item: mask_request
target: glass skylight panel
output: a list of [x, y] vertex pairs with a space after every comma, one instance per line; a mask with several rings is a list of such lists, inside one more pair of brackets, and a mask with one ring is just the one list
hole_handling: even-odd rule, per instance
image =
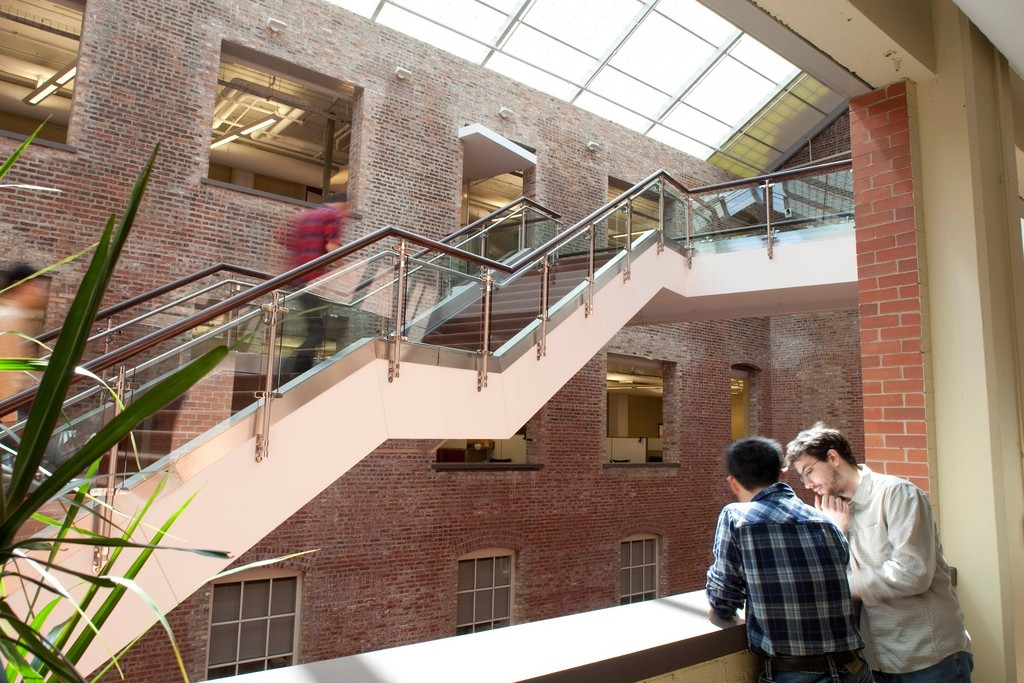
[[721, 45], [728, 41], [738, 31], [734, 26], [717, 15], [695, 0], [661, 0], [656, 7], [656, 12], [660, 13], [671, 19], [678, 24], [715, 45]]
[[660, 125], [656, 125], [648, 133], [649, 137], [700, 159], [708, 159], [714, 151], [714, 148], [704, 145], [699, 142]]
[[523, 18], [525, 23], [582, 51], [595, 56], [603, 55], [642, 8], [642, 4], [636, 0], [588, 0], [584, 2], [571, 2], [567, 0], [537, 0]]
[[572, 82], [580, 82], [593, 67], [597, 60], [565, 44], [555, 40], [529, 27], [521, 25], [514, 30], [503, 51], [512, 56]]
[[679, 103], [663, 120], [664, 124], [674, 130], [696, 139], [711, 147], [717, 147], [729, 135], [731, 128], [701, 112], [694, 109], [684, 103]]
[[612, 58], [610, 64], [633, 76], [644, 80], [653, 86], [669, 94], [676, 93], [695, 71], [702, 68], [715, 51], [714, 46], [656, 13], [651, 14], [623, 44]]
[[788, 82], [799, 72], [793, 65], [765, 47], [760, 43], [748, 35], [744, 35], [729, 52], [731, 56], [755, 71], [777, 84]]
[[441, 49], [478, 64], [486, 56], [488, 49], [484, 46], [430, 21], [421, 18], [390, 3], [384, 5], [378, 16], [378, 22]]
[[664, 106], [668, 98], [666, 94], [647, 85], [613, 68], [607, 66], [600, 71], [591, 84], [589, 89], [595, 93], [603, 96], [653, 120]]
[[494, 71], [533, 88], [565, 101], [570, 101], [581, 89], [575, 85], [551, 75], [502, 53], [496, 53], [487, 61], [487, 66]]
[[731, 126], [736, 126], [743, 120], [776, 89], [776, 85], [730, 57], [725, 57], [712, 70], [684, 99], [687, 104], [712, 116]]
[[650, 127], [651, 122], [643, 117], [604, 99], [588, 92], [583, 92], [575, 99], [575, 104], [583, 109], [635, 131], [644, 132]]
[[493, 38], [507, 19], [507, 14], [503, 14], [475, 0], [391, 0], [396, 4], [432, 21], [461, 33], [484, 39]]

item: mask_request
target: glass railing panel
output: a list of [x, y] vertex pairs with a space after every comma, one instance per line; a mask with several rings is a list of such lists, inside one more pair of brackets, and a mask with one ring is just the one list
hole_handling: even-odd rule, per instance
[[480, 347], [483, 322], [482, 311], [483, 289], [479, 266], [448, 255], [443, 258], [428, 260], [411, 259], [407, 268], [407, 276], [402, 286], [404, 331], [403, 336], [406, 340], [456, 348]]
[[520, 204], [482, 223], [472, 231], [448, 242], [453, 246], [473, 254], [483, 256], [495, 261], [504, 262], [526, 250], [533, 250], [555, 236], [559, 227], [559, 223], [547, 214], [531, 206]]
[[689, 201], [688, 197], [672, 183], [664, 182], [663, 186], [664, 220], [665, 240], [673, 242], [681, 246], [685, 246], [687, 234], [687, 205]]
[[641, 233], [658, 230], [661, 225], [662, 182], [656, 181], [649, 184], [631, 199], [632, 234], [634, 239]]
[[853, 219], [853, 204], [852, 171], [845, 169], [840, 171], [799, 177], [780, 181], [772, 185], [773, 204], [777, 204], [782, 217], [774, 221], [773, 226], [778, 231], [797, 229], [848, 222]]

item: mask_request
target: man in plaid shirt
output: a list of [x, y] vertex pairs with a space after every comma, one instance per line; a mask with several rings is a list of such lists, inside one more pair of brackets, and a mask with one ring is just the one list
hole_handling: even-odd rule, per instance
[[759, 681], [814, 683], [861, 683], [873, 681], [871, 671], [859, 652], [865, 645], [856, 627], [856, 618], [846, 574], [849, 552], [846, 540], [829, 517], [800, 501], [788, 484], [780, 481], [783, 455], [780, 444], [765, 437], [752, 437], [735, 442], [726, 450], [727, 482], [739, 502], [726, 505], [719, 517], [713, 551], [714, 561], [707, 573], [707, 595], [715, 616], [731, 620], [744, 605], [749, 649], [764, 660]]

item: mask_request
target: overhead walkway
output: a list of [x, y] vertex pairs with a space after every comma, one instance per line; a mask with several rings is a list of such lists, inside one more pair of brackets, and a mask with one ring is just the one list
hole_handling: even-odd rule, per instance
[[[142, 426], [137, 441], [111, 457], [111, 489], [104, 495], [119, 510], [131, 515], [162, 485], [146, 518], [157, 525], [191, 499], [172, 531], [178, 545], [226, 550], [239, 557], [388, 439], [445, 439], [470, 434], [509, 438], [626, 325], [852, 308], [856, 303], [856, 268], [848, 165], [838, 165], [690, 191], [660, 171], [570, 228], [562, 228], [555, 215], [523, 199], [438, 242], [398, 228], [384, 228], [294, 271], [266, 280], [253, 271], [223, 279], [200, 295], [145, 304], [153, 332], [127, 334], [127, 343], [86, 363], [98, 375], [129, 365], [127, 384], [137, 392], [197, 351], [225, 341], [234, 349], [225, 362], [156, 423]], [[227, 564], [188, 553], [157, 552], [137, 580], [163, 612], [170, 611]], [[55, 459], [111, 410], [91, 399], [85, 390], [68, 404], [69, 422], [54, 441]], [[120, 648], [154, 622], [150, 609], [137, 600], [125, 600], [103, 630], [109, 648]], [[304, 334], [304, 320], [322, 314], [330, 338], [315, 369], [298, 375], [292, 365]], [[87, 546], [63, 552], [64, 564], [88, 572], [98, 557]], [[336, 268], [301, 292], [284, 295], [293, 279], [330, 263]], [[97, 648], [82, 668], [100, 665], [109, 654]], [[30, 396], [0, 402], [1, 413]]]

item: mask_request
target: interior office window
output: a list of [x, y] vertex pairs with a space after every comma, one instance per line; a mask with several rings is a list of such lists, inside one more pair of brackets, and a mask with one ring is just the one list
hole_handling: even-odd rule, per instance
[[213, 587], [207, 673], [208, 679], [226, 678], [245, 673], [280, 668], [294, 664], [297, 653], [298, 613], [300, 580], [296, 573], [277, 570], [264, 570], [241, 574], [242, 579], [217, 582]]
[[663, 407], [664, 375], [662, 362], [658, 360], [617, 354], [608, 354], [606, 390], [607, 402], [607, 423], [606, 456], [609, 462], [618, 463], [658, 462], [662, 460], [663, 428]]
[[4, 130], [23, 135], [31, 134], [43, 121], [47, 122], [38, 136], [43, 139], [66, 143], [71, 114], [84, 7], [84, 2], [40, 0], [13, 0], [0, 3], [0, 119]]
[[318, 201], [326, 192], [347, 190], [352, 126], [352, 107], [358, 92], [355, 86], [282, 60], [258, 53], [248, 48], [225, 42], [222, 47], [211, 137], [208, 175], [210, 179], [304, 201]]
[[734, 365], [731, 369], [730, 385], [731, 397], [731, 415], [732, 435], [733, 441], [752, 435], [755, 431], [753, 427], [754, 384], [757, 373], [756, 369], [743, 365]]
[[456, 631], [458, 635], [508, 626], [511, 624], [512, 591], [512, 570], [513, 552], [506, 549], [487, 549], [464, 556], [458, 563], [457, 612]]
[[631, 537], [621, 543], [620, 558], [620, 605], [656, 599], [657, 595], [657, 537], [644, 535]]

